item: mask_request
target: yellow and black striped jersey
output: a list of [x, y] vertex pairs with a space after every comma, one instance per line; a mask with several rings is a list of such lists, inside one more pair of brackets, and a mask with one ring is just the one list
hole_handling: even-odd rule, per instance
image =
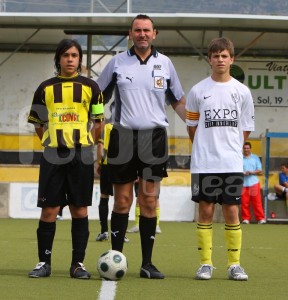
[[113, 127], [113, 124], [111, 123], [106, 123], [102, 132], [101, 138], [99, 138], [97, 145], [102, 145], [100, 147], [101, 156], [101, 160], [99, 160], [99, 164], [103, 165], [107, 165], [107, 155], [110, 139], [110, 134]]
[[104, 151], [103, 160], [103, 164], [106, 164], [107, 166], [107, 155], [110, 139], [110, 134], [113, 127], [113, 124], [109, 123], [107, 123], [106, 125], [105, 123], [104, 132], [104, 140], [103, 147]]
[[28, 118], [28, 122], [34, 124], [38, 124], [47, 128], [42, 139], [42, 145], [57, 148], [63, 148], [86, 147], [94, 144], [92, 136], [90, 132], [91, 125], [91, 121], [102, 122], [104, 118], [103, 96], [96, 82], [91, 79], [85, 77], [77, 74], [76, 76], [67, 78], [59, 76], [48, 79], [40, 84], [34, 95], [31, 109]]

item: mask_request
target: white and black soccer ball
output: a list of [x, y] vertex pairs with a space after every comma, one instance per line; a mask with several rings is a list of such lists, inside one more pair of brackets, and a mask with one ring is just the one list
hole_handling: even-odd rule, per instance
[[114, 250], [109, 250], [105, 252], [99, 257], [97, 265], [97, 269], [100, 275], [100, 277], [105, 279], [114, 281], [122, 279], [125, 275], [127, 271], [128, 267], [127, 259], [126, 258], [124, 254], [118, 251]]

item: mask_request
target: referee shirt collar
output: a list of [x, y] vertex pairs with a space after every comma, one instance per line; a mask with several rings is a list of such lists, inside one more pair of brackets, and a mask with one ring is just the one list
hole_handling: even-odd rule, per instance
[[145, 61], [143, 62], [140, 57], [136, 54], [134, 47], [133, 45], [127, 52], [128, 56], [132, 56], [136, 55], [140, 62], [145, 64], [153, 54], [154, 57], [157, 57], [158, 56], [158, 52], [154, 46], [151, 46], [151, 54], [147, 57]]

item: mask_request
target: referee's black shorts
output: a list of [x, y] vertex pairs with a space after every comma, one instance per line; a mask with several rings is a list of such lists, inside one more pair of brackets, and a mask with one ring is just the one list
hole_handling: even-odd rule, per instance
[[136, 180], [138, 176], [147, 181], [161, 181], [163, 177], [167, 177], [167, 170], [166, 172], [168, 158], [167, 135], [166, 129], [161, 127], [145, 130], [134, 130], [128, 129], [114, 125], [110, 135], [110, 140], [108, 148], [108, 164], [110, 169], [111, 181], [116, 184], [127, 183]]
[[62, 149], [50, 148], [46, 147], [40, 162], [40, 169], [37, 207], [50, 207], [63, 206], [66, 204], [72, 204], [78, 207], [88, 206], [92, 206], [92, 201], [94, 178], [94, 163], [92, 147], [79, 148], [75, 149]]

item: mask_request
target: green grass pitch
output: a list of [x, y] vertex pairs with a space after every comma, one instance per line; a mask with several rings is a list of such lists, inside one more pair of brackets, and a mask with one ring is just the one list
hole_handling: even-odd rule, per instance
[[[268, 224], [264, 225], [253, 224], [247, 225], [242, 225], [243, 237], [241, 263], [250, 277], [247, 282], [236, 282], [227, 279], [226, 258], [224, 239], [224, 224], [218, 223], [213, 223], [213, 262], [216, 269], [213, 273], [213, 278], [208, 281], [195, 281], [194, 276], [199, 264], [199, 258], [196, 245], [196, 224], [187, 222], [161, 222], [162, 234], [156, 235], [155, 245], [153, 255], [153, 262], [167, 277], [163, 280], [156, 280], [140, 279], [139, 274], [141, 259], [140, 241], [138, 233], [127, 234], [131, 242], [124, 245], [124, 253], [128, 260], [128, 272], [123, 280], [117, 282], [116, 300], [129, 299], [173, 300], [197, 299], [210, 300], [243, 299], [247, 300], [262, 299], [274, 299], [281, 300], [287, 299], [288, 291], [288, 250], [287, 225]], [[92, 278], [88, 280], [77, 280], [69, 278], [69, 269], [71, 257], [71, 245], [70, 220], [58, 221], [52, 256], [52, 276], [48, 278], [32, 279], [27, 276], [28, 272], [34, 267], [37, 262], [36, 228], [39, 220], [0, 219], [0, 299], [43, 299], [64, 300], [77, 299], [94, 300], [98, 298], [102, 282], [99, 277], [96, 268], [97, 259], [104, 251], [110, 248], [110, 242], [95, 242], [95, 238], [99, 231], [99, 221], [90, 221], [90, 235], [85, 262], [86, 269], [92, 273]], [[132, 221], [129, 226], [133, 225]]]

